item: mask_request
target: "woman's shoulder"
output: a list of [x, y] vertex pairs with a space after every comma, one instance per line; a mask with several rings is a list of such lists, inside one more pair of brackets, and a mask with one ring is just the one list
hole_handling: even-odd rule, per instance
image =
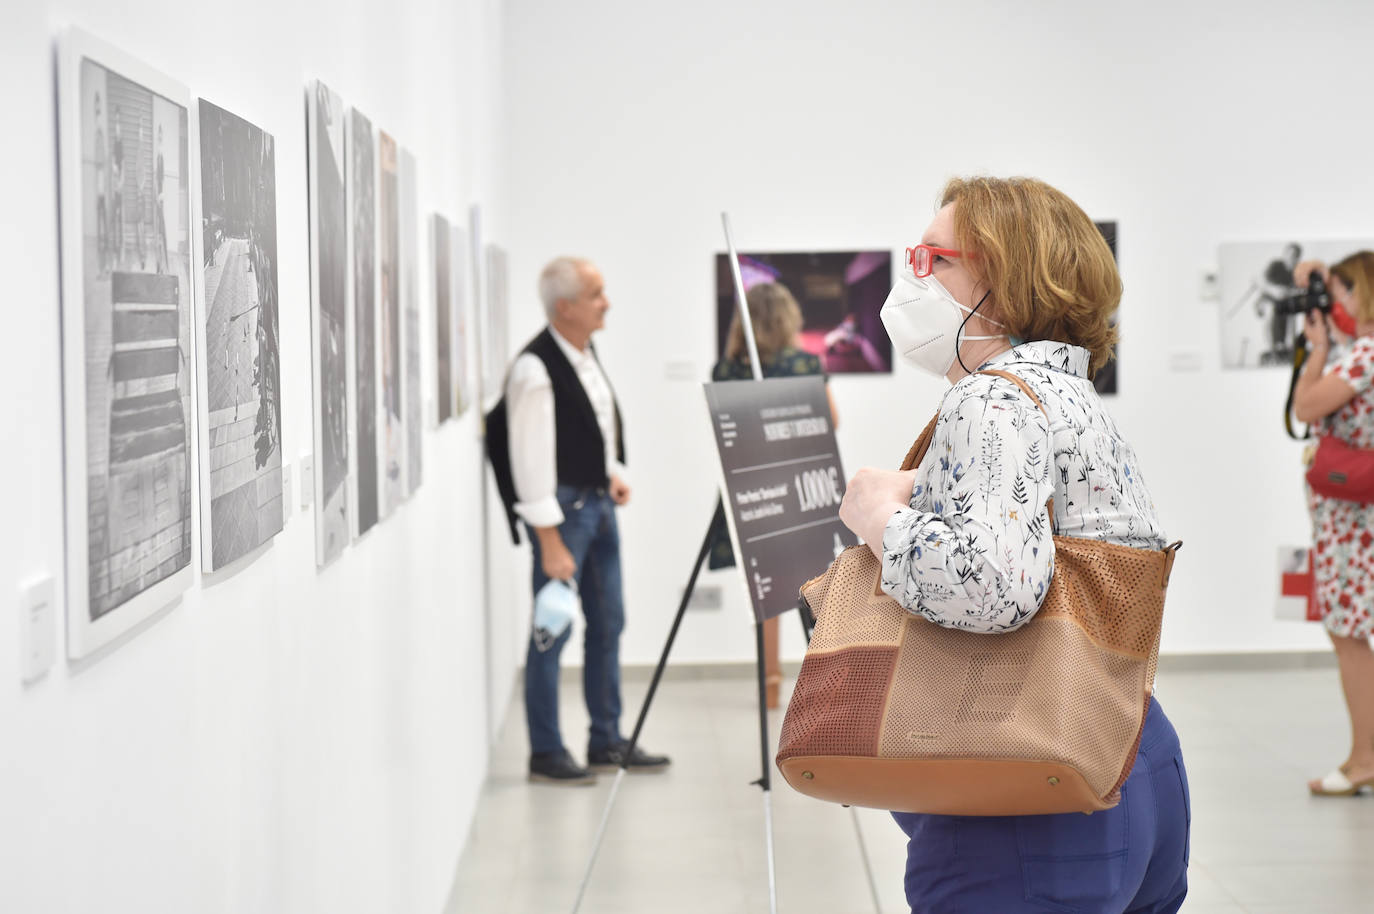
[[799, 348], [790, 346], [779, 350], [772, 360], [772, 365], [777, 375], [798, 375], [819, 374], [824, 373], [820, 357]]

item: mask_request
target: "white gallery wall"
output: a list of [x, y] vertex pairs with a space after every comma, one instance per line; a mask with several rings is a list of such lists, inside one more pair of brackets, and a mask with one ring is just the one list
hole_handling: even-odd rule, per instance
[[[1033, 175], [1065, 189], [1097, 220], [1117, 220], [1123, 280], [1120, 393], [1109, 406], [1136, 447], [1170, 537], [1185, 540], [1170, 590], [1162, 648], [1169, 653], [1323, 649], [1320, 627], [1274, 620], [1277, 548], [1309, 539], [1297, 445], [1285, 439], [1280, 420], [1288, 379], [1285, 370], [1221, 372], [1217, 302], [1204, 300], [1200, 287], [1222, 241], [1374, 236], [1374, 171], [1368, 163], [1374, 124], [1358, 115], [1368, 99], [1367, 36], [1374, 32], [1374, 7], [1356, 0], [1320, 0], [1301, 9], [1277, 2], [1156, 3], [1135, 7], [1086, 2], [895, 3], [770, 0], [646, 7], [626, 0], [511, 0], [507, 8], [505, 61], [510, 150], [514, 340], [528, 339], [540, 323], [533, 278], [544, 259], [565, 252], [588, 255], [602, 265], [613, 310], [597, 344], [625, 411], [635, 503], [621, 514], [629, 621], [621, 657], [637, 664], [656, 660], [715, 500], [717, 476], [701, 390], [715, 356], [713, 253], [724, 249], [718, 213], [729, 209], [742, 250], [900, 249], [919, 241], [944, 179], [958, 174]], [[901, 365], [892, 376], [840, 376], [833, 380], [844, 466], [897, 466], [946, 385]], [[673, 654], [683, 662], [748, 659], [754, 642], [737, 572], [714, 572], [701, 582], [724, 587], [725, 608], [689, 612]], [[801, 636], [790, 616], [783, 623], [783, 657], [801, 657]]]
[[[1, 543], [0, 706], [5, 748], [1, 754], [0, 911], [436, 912], [442, 908], [485, 771], [492, 709], [504, 709], [516, 661], [505, 653], [489, 671], [483, 637], [477, 412], [424, 434], [424, 482], [416, 495], [324, 571], [316, 572], [313, 515], [300, 507], [300, 460], [313, 449], [305, 119], [306, 80], [319, 77], [416, 155], [421, 219], [436, 209], [466, 227], [470, 203], [482, 204], [488, 241], [507, 242], [500, 80], [502, 12], [499, 1], [246, 0], [228, 5], [205, 2], [54, 0], [3, 4], [0, 73], [10, 134], [0, 157], [9, 180], [0, 227], [8, 347], [0, 371], [10, 396], [0, 471], [9, 484]], [[46, 677], [26, 688], [19, 682], [19, 583], [47, 573], [62, 583], [62, 419], [53, 40], [71, 22], [273, 134], [276, 142], [283, 449], [296, 496], [283, 533], [255, 561], [196, 583], [180, 603], [121, 644], [76, 665], [64, 661], [59, 614], [58, 660]], [[424, 390], [431, 391], [435, 363], [431, 255], [423, 223], [419, 226]], [[502, 696], [488, 705], [489, 677], [501, 682]]]

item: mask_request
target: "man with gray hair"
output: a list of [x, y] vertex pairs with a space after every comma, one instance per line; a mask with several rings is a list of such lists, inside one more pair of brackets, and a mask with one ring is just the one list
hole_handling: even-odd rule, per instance
[[[529, 529], [533, 550], [533, 590], [536, 595], [553, 579], [573, 583], [580, 596], [585, 625], [584, 695], [590, 719], [586, 769], [576, 763], [562, 742], [558, 711], [559, 655], [572, 634], [569, 626], [555, 636], [536, 628], [530, 638], [525, 669], [525, 700], [531, 750], [529, 779], [564, 784], [594, 783], [593, 770], [615, 770], [626, 759], [629, 746], [618, 730], [621, 711], [619, 641], [624, 622], [619, 540], [615, 510], [629, 501], [621, 416], [612, 390], [591, 344], [592, 333], [604, 328], [608, 304], [600, 271], [587, 260], [560, 256], [542, 270], [538, 287], [549, 325], [528, 344], [512, 366], [505, 390], [510, 472], [514, 491], [513, 511]], [[661, 771], [670, 763], [667, 757], [649, 755], [636, 747], [626, 765], [630, 771]]]

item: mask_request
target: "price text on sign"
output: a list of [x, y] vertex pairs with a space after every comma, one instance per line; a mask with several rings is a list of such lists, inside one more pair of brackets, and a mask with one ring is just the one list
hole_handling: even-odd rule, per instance
[[757, 381], [724, 382], [706, 385], [705, 390], [722, 469], [722, 494], [727, 506], [736, 558], [745, 575], [756, 616], [760, 619], [771, 618], [795, 606], [800, 586], [823, 571], [841, 550], [857, 541], [837, 518], [846, 479], [838, 456], [824, 383], [818, 376]]

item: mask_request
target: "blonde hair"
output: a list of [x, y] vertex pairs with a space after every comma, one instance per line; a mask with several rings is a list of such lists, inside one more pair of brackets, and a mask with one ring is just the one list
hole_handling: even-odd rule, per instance
[[1330, 272], [1340, 278], [1351, 291], [1355, 306], [1355, 318], [1362, 323], [1374, 322], [1374, 252], [1366, 250], [1350, 255], [1331, 267]]
[[942, 192], [942, 205], [955, 204], [953, 216], [957, 248], [973, 256], [966, 260], [968, 268], [989, 287], [990, 314], [1003, 323], [1010, 335], [1029, 340], [1055, 340], [1082, 347], [1091, 352], [1091, 371], [1095, 374], [1110, 358], [1119, 334], [1111, 321], [1120, 303], [1122, 284], [1111, 249], [1089, 216], [1065, 194], [1041, 181], [1025, 177], [1005, 178], [952, 178]]
[[[748, 290], [746, 298], [752, 322], [760, 360], [765, 363], [783, 349], [795, 344], [803, 322], [800, 308], [794, 297], [786, 287], [777, 283], [762, 283]], [[726, 347], [726, 357], [733, 360], [748, 361], [748, 352], [737, 308], [730, 324]]]

